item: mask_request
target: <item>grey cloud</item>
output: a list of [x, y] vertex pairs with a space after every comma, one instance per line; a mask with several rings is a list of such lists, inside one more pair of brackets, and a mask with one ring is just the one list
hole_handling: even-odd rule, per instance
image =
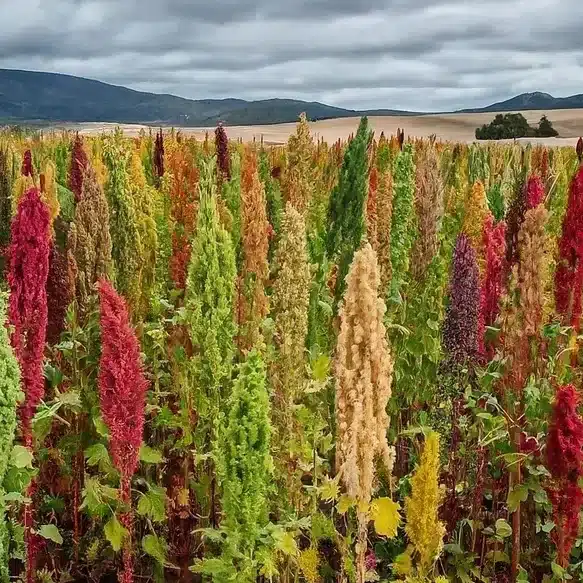
[[190, 98], [223, 97], [260, 98], [293, 97], [353, 108], [381, 107], [435, 111], [483, 105], [521, 91], [543, 90], [559, 95], [581, 92], [583, 61], [580, 33], [583, 23], [583, 4], [578, 0], [486, 0], [476, 3], [459, 0], [296, 0], [216, 0], [32, 0], [28, 3], [0, 3], [0, 66], [55, 71], [89, 77], [144, 90], [173, 93]]

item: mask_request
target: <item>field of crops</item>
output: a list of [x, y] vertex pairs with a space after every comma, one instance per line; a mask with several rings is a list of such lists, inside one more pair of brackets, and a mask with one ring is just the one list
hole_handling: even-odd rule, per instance
[[100, 135], [0, 133], [0, 243], [1, 247], [0, 354], [0, 581], [57, 582], [362, 583], [366, 581], [440, 582], [555, 582], [583, 578], [583, 533], [578, 516], [583, 505], [583, 418], [579, 412], [583, 370], [581, 316], [583, 305], [583, 140], [575, 147], [458, 144], [371, 134], [366, 117], [348, 142], [315, 142], [303, 117], [285, 147], [229, 141], [222, 126], [201, 142], [172, 130], [129, 138], [118, 131]]

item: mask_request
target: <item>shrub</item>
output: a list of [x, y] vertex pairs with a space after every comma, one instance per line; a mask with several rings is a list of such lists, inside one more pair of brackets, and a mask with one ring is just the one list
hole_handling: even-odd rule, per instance
[[519, 113], [509, 113], [507, 114], [497, 114], [491, 123], [476, 129], [475, 136], [477, 140], [489, 140], [512, 139], [528, 137], [555, 137], [559, 135], [546, 116], [542, 116], [539, 122], [538, 128], [534, 128], [529, 125], [525, 117]]

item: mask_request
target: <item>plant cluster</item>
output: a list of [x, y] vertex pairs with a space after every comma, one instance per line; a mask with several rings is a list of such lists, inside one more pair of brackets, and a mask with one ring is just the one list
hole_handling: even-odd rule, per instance
[[[152, 582], [185, 583], [435, 583], [556, 582], [583, 578], [583, 543], [579, 518], [583, 503], [583, 447], [581, 325], [583, 306], [583, 149], [477, 143], [468, 145], [397, 136], [374, 136], [365, 117], [353, 137], [330, 145], [314, 138], [304, 115], [286, 145], [232, 142], [224, 125], [201, 141], [171, 129], [129, 138], [119, 130], [90, 138], [71, 133], [0, 134], [0, 320], [0, 583]], [[498, 117], [495, 125], [529, 135], [522, 119]]]

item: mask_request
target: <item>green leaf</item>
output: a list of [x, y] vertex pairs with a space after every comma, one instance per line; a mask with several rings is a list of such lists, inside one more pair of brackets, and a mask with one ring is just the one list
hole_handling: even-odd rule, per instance
[[517, 578], [517, 583], [529, 583], [529, 581], [528, 574], [526, 570], [519, 566], [519, 572]]
[[97, 432], [101, 437], [105, 437], [109, 435], [109, 430], [102, 417], [98, 417], [93, 419], [93, 421], [95, 428]]
[[61, 393], [57, 396], [56, 400], [63, 405], [69, 406], [74, 408], [78, 408], [82, 407], [82, 404], [79, 392], [74, 390], [69, 390], [69, 391]]
[[25, 468], [32, 468], [33, 456], [29, 449], [23, 446], [19, 445], [14, 445], [11, 456], [11, 464], [15, 467], [20, 469]]
[[503, 519], [498, 519], [495, 525], [496, 531], [496, 535], [502, 538], [506, 538], [512, 535], [512, 529], [510, 525]]
[[535, 492], [533, 497], [535, 502], [539, 504], [544, 504], [548, 503], [548, 498], [546, 492], [541, 488]]
[[216, 575], [218, 580], [229, 581], [235, 581], [238, 574], [232, 565], [228, 564], [223, 558], [207, 558], [195, 561], [194, 565], [189, 567], [190, 572], [201, 573], [212, 576]]
[[556, 563], [554, 561], [551, 565], [551, 567], [553, 574], [554, 575], [561, 580], [572, 579], [571, 575], [569, 575], [565, 569]]
[[356, 499], [352, 498], [346, 494], [342, 494], [340, 497], [336, 506], [337, 512], [340, 514], [344, 514], [351, 508], [356, 504]]
[[426, 323], [429, 328], [435, 331], [438, 331], [439, 329], [439, 322], [436, 321], [431, 319], [428, 319]]
[[275, 548], [281, 551], [284, 555], [289, 556], [296, 556], [298, 553], [298, 549], [296, 541], [293, 536], [293, 535], [287, 532], [280, 531], [276, 531], [273, 535], [275, 542]]
[[55, 387], [61, 383], [63, 379], [63, 375], [61, 371], [57, 368], [47, 363], [44, 368], [44, 376], [49, 382], [52, 387]]
[[312, 364], [312, 374], [314, 379], [321, 382], [325, 381], [328, 376], [330, 367], [330, 358], [325, 355], [320, 355]]
[[85, 450], [84, 455], [87, 460], [87, 464], [90, 466], [94, 466], [99, 464], [101, 462], [109, 462], [109, 454], [104, 444], [100, 443], [96, 443]]
[[12, 540], [10, 555], [11, 558], [17, 559], [22, 561], [26, 561], [26, 550], [24, 540], [24, 527], [13, 520], [10, 520], [7, 524], [10, 536]]
[[407, 339], [405, 343], [405, 347], [407, 351], [417, 357], [419, 357], [423, 355], [425, 351], [425, 348], [422, 341], [418, 337], [412, 336]]
[[145, 463], [156, 464], [163, 462], [164, 458], [160, 452], [142, 443], [140, 450], [140, 461]]
[[63, 543], [63, 539], [56, 525], [52, 524], [42, 525], [37, 531], [40, 536], [44, 538], [52, 541], [60, 545]]
[[28, 468], [22, 468], [10, 467], [5, 475], [3, 486], [9, 492], [17, 492], [21, 493], [26, 490], [36, 472]]
[[149, 490], [147, 493], [143, 494], [138, 503], [137, 512], [142, 516], [147, 516], [155, 522], [163, 522], [166, 518], [165, 510], [166, 500], [166, 492], [165, 488], [156, 486], [149, 485]]
[[487, 555], [487, 559], [492, 562], [495, 563], [510, 563], [510, 561], [509, 557], [505, 552], [501, 551], [490, 551]]
[[127, 536], [128, 532], [126, 528], [122, 525], [114, 514], [110, 520], [104, 525], [104, 533], [106, 538], [111, 545], [114, 551], [117, 552], [122, 548], [123, 539]]
[[3, 498], [5, 502], [11, 502], [30, 503], [31, 499], [26, 497], [21, 494], [23, 493], [17, 492], [12, 491], [5, 494], [4, 494]]
[[318, 489], [319, 493], [319, 497], [323, 500], [328, 502], [337, 500], [339, 496], [340, 490], [338, 484], [338, 480], [336, 477], [335, 479], [325, 478], [322, 484]]
[[526, 485], [521, 485], [513, 488], [508, 494], [507, 501], [508, 509], [511, 513], [517, 510], [521, 502], [526, 502], [528, 495], [528, 489]]
[[553, 529], [555, 527], [555, 523], [551, 521], [548, 521], [541, 525], [541, 530], [546, 533], [550, 533]]
[[371, 517], [374, 522], [375, 530], [378, 535], [393, 538], [397, 535], [398, 528], [401, 522], [401, 517], [399, 512], [400, 506], [389, 497], [375, 499], [371, 505]]
[[167, 546], [164, 540], [154, 534], [150, 534], [142, 537], [142, 547], [145, 552], [152, 557], [163, 567], [166, 563], [166, 554]]
[[98, 478], [87, 476], [82, 494], [83, 498], [83, 502], [80, 509], [87, 509], [90, 515], [103, 517], [107, 515], [109, 511], [109, 507], [105, 500], [113, 501], [118, 499], [118, 490], [109, 486], [104, 485], [99, 482]]

